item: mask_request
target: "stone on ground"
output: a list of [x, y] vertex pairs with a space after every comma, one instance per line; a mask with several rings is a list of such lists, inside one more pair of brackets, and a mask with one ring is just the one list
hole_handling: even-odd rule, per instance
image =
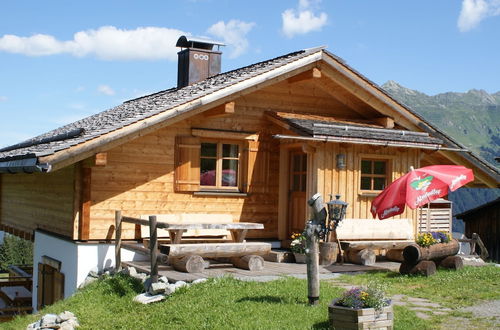
[[132, 300], [135, 302], [141, 303], [143, 304], [147, 304], [156, 302], [161, 301], [165, 299], [165, 296], [161, 294], [157, 295], [151, 295], [148, 293], [143, 293], [138, 295]]

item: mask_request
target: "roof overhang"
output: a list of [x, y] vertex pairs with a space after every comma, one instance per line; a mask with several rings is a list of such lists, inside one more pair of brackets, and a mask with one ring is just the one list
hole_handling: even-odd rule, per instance
[[0, 173], [12, 173], [10, 174], [19, 173], [38, 173], [49, 172], [51, 169], [51, 165], [46, 163], [39, 163], [37, 157], [33, 157], [27, 158], [5, 161], [0, 162]]

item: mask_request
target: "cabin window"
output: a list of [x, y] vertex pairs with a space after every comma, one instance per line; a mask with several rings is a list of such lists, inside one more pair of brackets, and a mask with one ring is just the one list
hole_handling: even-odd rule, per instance
[[361, 172], [360, 189], [370, 191], [380, 191], [386, 188], [388, 182], [389, 164], [388, 160], [374, 159], [361, 159]]
[[236, 143], [215, 141], [202, 141], [200, 153], [200, 187], [203, 189], [220, 189], [237, 190], [240, 183], [240, 158], [242, 149], [240, 144]]

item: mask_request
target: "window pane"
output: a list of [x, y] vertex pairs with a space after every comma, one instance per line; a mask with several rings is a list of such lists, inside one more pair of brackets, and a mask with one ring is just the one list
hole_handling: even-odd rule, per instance
[[302, 155], [302, 171], [307, 171], [307, 155], [303, 154], [305, 155]]
[[372, 161], [366, 160], [362, 160], [361, 163], [361, 173], [364, 174], [371, 174], [372, 172], [371, 167]]
[[223, 144], [223, 157], [238, 158], [238, 145], [232, 144]]
[[207, 186], [215, 186], [216, 184], [216, 159], [213, 159], [201, 158], [200, 171], [200, 185]]
[[386, 162], [384, 161], [374, 161], [374, 174], [386, 174]]
[[238, 182], [237, 183], [238, 171], [238, 160], [228, 159], [223, 159], [222, 168], [223, 166], [222, 173], [222, 186], [235, 187], [237, 186]]
[[385, 178], [374, 178], [374, 190], [381, 190], [385, 189]]
[[361, 189], [364, 190], [371, 190], [371, 178], [369, 177], [361, 177]]
[[216, 157], [217, 155], [217, 144], [215, 143], [201, 143], [201, 156], [204, 157]]
[[301, 181], [301, 191], [304, 192], [306, 191], [306, 174], [302, 174]]

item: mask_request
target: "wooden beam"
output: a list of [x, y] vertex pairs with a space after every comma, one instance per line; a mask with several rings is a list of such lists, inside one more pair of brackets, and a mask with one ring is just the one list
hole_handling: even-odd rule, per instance
[[368, 118], [372, 117], [376, 112], [375, 110], [371, 109], [371, 107], [357, 97], [356, 93], [353, 93], [347, 90], [342, 86], [341, 86], [325, 75], [320, 79], [315, 80], [315, 85], [330, 95], [335, 99], [340, 102], [347, 107], [360, 115], [364, 118]]
[[290, 78], [287, 79], [288, 83], [294, 83], [306, 80], [322, 78], [322, 74], [321, 71], [317, 68], [312, 68], [314, 69], [299, 74], [294, 76]]
[[204, 111], [204, 116], [213, 118], [222, 117], [234, 114], [235, 112], [235, 102], [229, 102], [224, 104], [223, 104], [216, 107], [205, 112]]
[[103, 152], [99, 153], [97, 153], [94, 157], [94, 165], [97, 166], [106, 166], [107, 164], [107, 153]]
[[322, 73], [350, 92], [356, 95], [359, 99], [378, 111], [382, 115], [394, 118], [402, 126], [407, 129], [414, 130], [420, 130], [418, 124], [422, 122], [420, 118], [411, 113], [398, 103], [369, 83], [358, 74], [346, 68], [345, 65], [328, 56], [323, 56], [326, 65], [321, 66]]
[[394, 119], [390, 117], [381, 117], [377, 118], [374, 118], [373, 121], [378, 124], [382, 125], [385, 128], [391, 129], [394, 128]]
[[247, 140], [258, 141], [259, 134], [246, 132], [230, 131], [216, 130], [208, 129], [193, 128], [190, 133], [194, 136], [204, 138], [230, 139], [237, 140]]
[[91, 197], [91, 168], [82, 167], [81, 186], [81, 199], [79, 221], [79, 240], [89, 240], [90, 226], [90, 219]]
[[290, 125], [276, 117], [271, 113], [267, 112], [264, 115], [265, 118], [274, 124], [280, 127], [289, 131], [293, 131], [293, 130]]
[[312, 145], [309, 143], [303, 143], [302, 146], [302, 151], [307, 154], [314, 154], [316, 152], [316, 148]]

